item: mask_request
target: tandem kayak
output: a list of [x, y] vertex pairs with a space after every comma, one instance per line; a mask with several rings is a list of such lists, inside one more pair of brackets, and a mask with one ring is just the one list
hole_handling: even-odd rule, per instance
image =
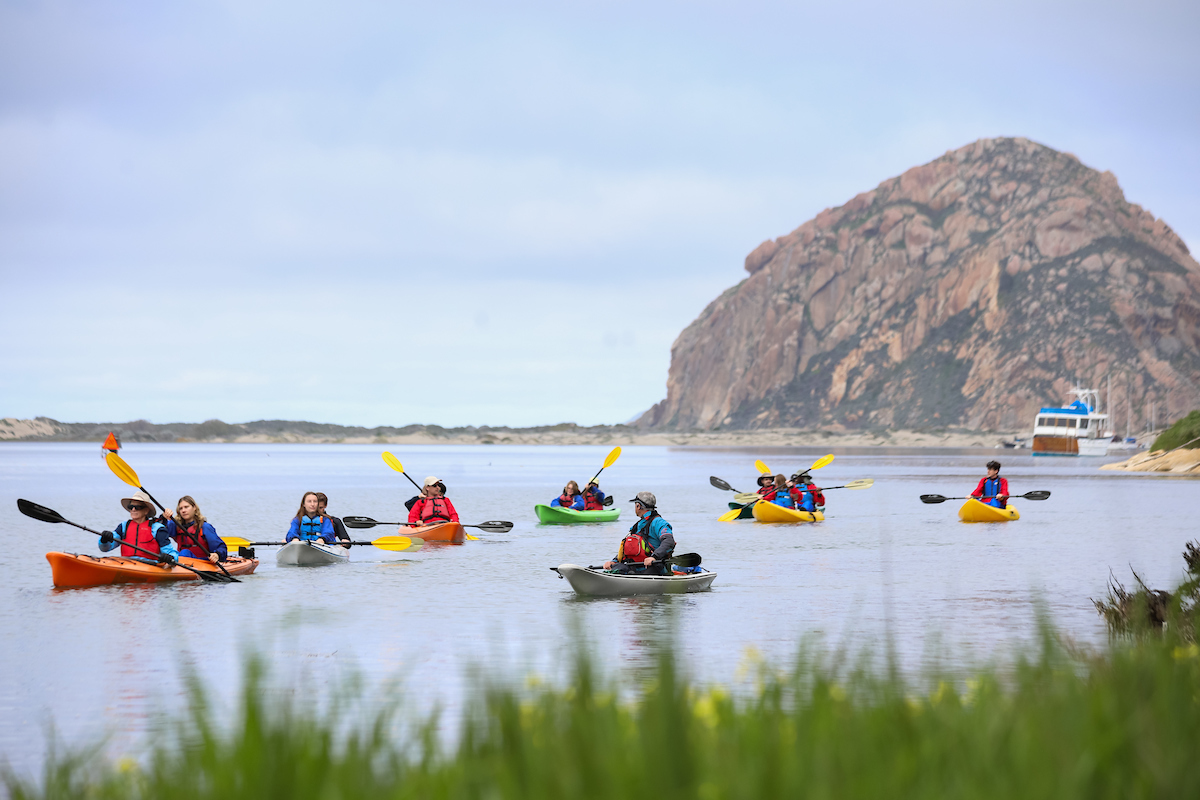
[[319, 541], [307, 541], [298, 539], [287, 543], [277, 551], [277, 564], [281, 566], [318, 566], [349, 562], [349, 550], [339, 545], [332, 545]]
[[564, 564], [552, 569], [565, 578], [577, 594], [585, 596], [608, 597], [643, 595], [657, 595], [705, 591], [709, 590], [717, 574], [706, 570], [695, 573], [664, 576], [616, 574], [570, 564]]
[[822, 511], [811, 512], [783, 507], [770, 502], [759, 501], [754, 504], [752, 513], [755, 520], [762, 523], [790, 523], [817, 522], [825, 520]]
[[416, 527], [400, 526], [399, 535], [423, 539], [426, 544], [433, 543], [446, 543], [461, 544], [466, 541], [466, 532], [462, 525], [456, 522], [446, 522]]
[[619, 509], [608, 509], [584, 511], [579, 511], [572, 509], [539, 504], [535, 508], [535, 512], [540, 522], [546, 524], [567, 524], [601, 522], [607, 522], [617, 520], [620, 513]]
[[1003, 509], [997, 508], [973, 499], [968, 499], [958, 511], [959, 519], [965, 522], [1001, 522], [1014, 521], [1020, 518], [1019, 513], [1015, 507], [1008, 505]]
[[[49, 552], [46, 557], [51, 566], [53, 585], [60, 588], [83, 587], [127, 583], [156, 583], [200, 579], [194, 572], [179, 566], [168, 567], [135, 559], [116, 556], [95, 557], [90, 555], [59, 552]], [[231, 555], [223, 565], [230, 575], [243, 575], [253, 573], [260, 562], [256, 559], [244, 559]], [[178, 561], [202, 572], [220, 573], [220, 569], [207, 560], [182, 557]]]

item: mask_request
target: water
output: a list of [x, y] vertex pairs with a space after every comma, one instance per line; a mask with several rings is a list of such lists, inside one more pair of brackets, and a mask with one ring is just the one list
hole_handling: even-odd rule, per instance
[[[45, 551], [96, 552], [95, 536], [65, 525], [46, 525], [19, 515], [14, 500], [22, 496], [96, 529], [112, 528], [127, 516], [117, 502], [130, 491], [106, 468], [94, 444], [4, 444], [0, 446], [0, 528], [9, 543], [0, 569], [0, 755], [20, 769], [33, 769], [43, 756], [48, 723], [69, 743], [110, 732], [113, 752], [130, 751], [182, 697], [181, 673], [190, 668], [226, 697], [237, 688], [244, 650], [255, 649], [270, 656], [279, 685], [323, 697], [356, 670], [372, 686], [399, 677], [419, 708], [442, 704], [451, 720], [463, 702], [469, 666], [493, 675], [557, 674], [578, 639], [587, 639], [608, 667], [636, 676], [660, 642], [676, 641], [689, 671], [702, 680], [732, 682], [749, 651], [787, 662], [806, 633], [822, 632], [830, 647], [893, 644], [903, 666], [917, 669], [934, 658], [951, 670], [1012, 652], [1012, 645], [1034, 641], [1038, 603], [1065, 634], [1085, 643], [1101, 643], [1106, 632], [1089, 599], [1104, 596], [1110, 572], [1129, 585], [1131, 564], [1152, 587], [1169, 588], [1183, 577], [1182, 544], [1197, 535], [1190, 515], [1197, 495], [1195, 481], [1097, 472], [1098, 459], [1041, 459], [993, 451], [838, 450], [834, 463], [815, 474], [821, 486], [874, 477], [871, 490], [831, 490], [824, 524], [785, 526], [716, 522], [732, 495], [712, 489], [707, 477], [717, 474], [745, 492], [754, 489], [754, 458], [788, 473], [825, 453], [814, 449], [704, 450], [630, 446], [600, 480], [623, 513], [620, 522], [585, 526], [538, 526], [531, 507], [555, 496], [567, 479], [587, 480], [611, 447], [391, 447], [418, 482], [430, 473], [443, 479], [465, 523], [504, 518], [517, 523], [511, 533], [405, 554], [356, 547], [347, 566], [277, 569], [271, 548], [260, 548], [261, 567], [241, 584], [186, 584], [54, 590]], [[220, 533], [254, 539], [281, 538], [305, 490], [328, 493], [331, 513], [400, 520], [413, 486], [382, 462], [378, 445], [132, 445], [121, 452], [156, 498], [169, 504], [182, 494], [192, 494]], [[611, 556], [633, 517], [628, 499], [644, 488], [655, 492], [683, 552], [699, 552], [718, 576], [711, 593], [655, 599], [579, 599], [548, 567], [563, 563], [596, 564]], [[967, 495], [992, 457], [1000, 457], [1014, 493], [1047, 488], [1054, 496], [1042, 503], [1018, 502], [1020, 522], [969, 526], [956, 520], [957, 502], [924, 506], [918, 494]]]

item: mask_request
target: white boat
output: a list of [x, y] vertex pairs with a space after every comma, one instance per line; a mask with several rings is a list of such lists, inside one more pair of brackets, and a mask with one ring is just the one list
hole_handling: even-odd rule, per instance
[[312, 541], [294, 540], [281, 547], [277, 553], [277, 564], [281, 566], [317, 566], [348, 562], [349, 558], [349, 550], [339, 545], [330, 545], [320, 541]]
[[1036, 456], [1103, 456], [1107, 454], [1112, 434], [1104, 429], [1109, 415], [1097, 412], [1098, 394], [1096, 390], [1075, 387], [1071, 392], [1077, 397], [1070, 405], [1063, 407], [1042, 407], [1035, 420], [1032, 454]]
[[607, 597], [642, 595], [657, 595], [704, 591], [709, 590], [717, 574], [703, 569], [699, 572], [666, 576], [616, 574], [570, 564], [563, 564], [552, 569], [565, 578], [577, 594], [586, 596]]

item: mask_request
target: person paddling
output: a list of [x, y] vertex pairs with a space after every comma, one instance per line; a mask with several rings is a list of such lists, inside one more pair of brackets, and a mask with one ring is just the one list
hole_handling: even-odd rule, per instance
[[446, 491], [446, 486], [440, 479], [434, 476], [429, 476], [425, 478], [421, 495], [413, 498], [405, 504], [410, 508], [408, 522], [428, 525], [446, 522], [459, 522], [459, 517], [451, 501], [445, 497]]
[[226, 561], [228, 556], [227, 546], [201, 512], [195, 500], [190, 496], [183, 496], [178, 501], [175, 515], [166, 522], [167, 533], [177, 544], [179, 556], [197, 559], [205, 559], [213, 563]]
[[993, 460], [986, 463], [987, 475], [979, 481], [977, 488], [972, 492], [971, 496], [988, 505], [1002, 509], [1006, 507], [1010, 494], [1007, 479], [999, 476], [1001, 464]]
[[[153, 500], [143, 491], [137, 491], [131, 497], [121, 498], [121, 504], [129, 513], [130, 519], [118, 525], [114, 531], [104, 531], [98, 541], [101, 552], [110, 552], [120, 546], [123, 557], [154, 563], [156, 559], [147, 557], [145, 550], [157, 555], [157, 561], [167, 567], [173, 566], [178, 553], [168, 534], [166, 526], [159, 520], [151, 518], [154, 508]], [[142, 550], [134, 549], [133, 544]]]
[[759, 475], [757, 481], [758, 489], [755, 491], [766, 500], [770, 500], [775, 491], [774, 476], [767, 473]]
[[671, 526], [657, 511], [655, 495], [648, 491], [642, 491], [632, 500], [637, 520], [621, 543], [616, 559], [605, 563], [605, 570], [625, 574], [629, 573], [655, 575], [668, 574], [663, 561], [670, 557], [676, 545]]
[[550, 503], [551, 507], [560, 507], [580, 511], [585, 510], [585, 500], [576, 482], [572, 480], [566, 484], [561, 495], [553, 499]]
[[606, 498], [606, 494], [599, 489], [597, 481], [589, 482], [583, 491], [584, 511], [598, 511], [604, 509], [604, 502]]
[[824, 509], [825, 499], [820, 488], [815, 485], [810, 476], [802, 474], [793, 476], [791, 492], [797, 509], [813, 512]]
[[784, 475], [778, 474], [773, 477], [772, 493], [763, 497], [768, 501], [785, 508], [795, 508], [796, 499], [793, 493], [793, 487]]
[[285, 541], [289, 542], [296, 539], [307, 541], [320, 540], [328, 544], [334, 544], [336, 537], [332, 522], [329, 517], [322, 514], [318, 511], [319, 503], [317, 493], [313, 492], [306, 492], [303, 496], [299, 510], [291, 522]]
[[[343, 521], [340, 518], [327, 514], [326, 510], [328, 503], [328, 497], [324, 493], [318, 492], [316, 494], [318, 501], [318, 513], [322, 515], [328, 516], [333, 526], [337, 539], [344, 542], [350, 542], [352, 540], [345, 528]], [[343, 549], [350, 549], [350, 544], [343, 544]]]

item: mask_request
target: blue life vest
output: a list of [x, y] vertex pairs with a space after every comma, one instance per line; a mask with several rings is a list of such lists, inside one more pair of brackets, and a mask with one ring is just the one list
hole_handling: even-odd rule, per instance
[[987, 499], [981, 499], [981, 502], [999, 508], [1005, 508], [1005, 506], [997, 497], [1001, 490], [1000, 477], [994, 479], [985, 479], [984, 484], [984, 492], [982, 497]]
[[794, 508], [795, 506], [794, 500], [789, 491], [786, 489], [779, 491], [771, 502], [785, 508]]
[[315, 518], [311, 518], [306, 515], [300, 518], [299, 535], [301, 539], [308, 541], [319, 539], [322, 533], [325, 520], [325, 516], [319, 516]]

